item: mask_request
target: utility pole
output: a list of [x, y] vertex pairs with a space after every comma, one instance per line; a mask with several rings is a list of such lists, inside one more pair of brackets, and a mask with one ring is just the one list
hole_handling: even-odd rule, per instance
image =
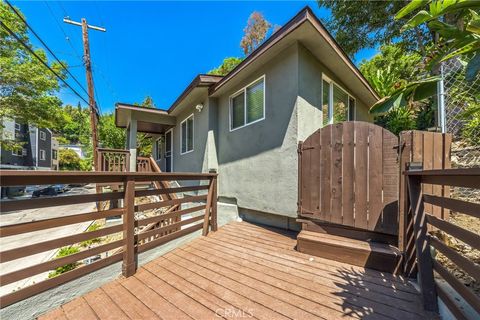
[[91, 29], [99, 31], [106, 32], [106, 29], [101, 27], [96, 26], [88, 25], [86, 19], [84, 18], [81, 19], [81, 23], [73, 21], [67, 18], [62, 19], [66, 23], [82, 27], [82, 37], [84, 49], [84, 62], [86, 71], [86, 75], [89, 99], [91, 130], [92, 134], [93, 159], [95, 171], [98, 171], [98, 160], [97, 156], [98, 140], [98, 134], [97, 130], [98, 122], [98, 117], [99, 113], [95, 99], [94, 94], [93, 76], [92, 73], [90, 51], [88, 33], [88, 29]]

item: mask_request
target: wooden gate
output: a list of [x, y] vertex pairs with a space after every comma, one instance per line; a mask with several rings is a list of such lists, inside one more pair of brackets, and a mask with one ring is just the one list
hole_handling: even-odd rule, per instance
[[298, 210], [299, 216], [350, 227], [393, 235], [398, 235], [398, 196], [399, 176], [398, 153], [398, 138], [394, 134], [379, 126], [370, 123], [353, 121], [329, 125], [318, 130], [299, 145], [299, 195]]

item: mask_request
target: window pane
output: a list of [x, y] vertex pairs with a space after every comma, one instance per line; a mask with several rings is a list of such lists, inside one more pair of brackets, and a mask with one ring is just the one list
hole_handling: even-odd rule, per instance
[[351, 121], [355, 120], [355, 101], [351, 96], [349, 99], [349, 120]]
[[247, 123], [249, 123], [257, 120], [263, 118], [264, 106], [264, 82], [263, 80], [247, 88]]
[[333, 122], [336, 123], [344, 121], [347, 121], [348, 113], [348, 101], [349, 97], [347, 93], [340, 88], [334, 84], [333, 87]]
[[190, 118], [186, 121], [187, 123], [187, 151], [189, 151], [193, 150], [193, 118], [194, 117]]
[[183, 122], [181, 125], [181, 132], [182, 136], [181, 147], [181, 151], [182, 153], [186, 152], [186, 139], [187, 137], [186, 122]]
[[232, 129], [239, 127], [244, 125], [244, 94], [242, 93], [237, 96], [233, 98], [232, 97], [231, 124]]
[[323, 81], [322, 90], [322, 106], [323, 124], [324, 126], [328, 124], [329, 122], [329, 97], [329, 91], [330, 83], [326, 81]]

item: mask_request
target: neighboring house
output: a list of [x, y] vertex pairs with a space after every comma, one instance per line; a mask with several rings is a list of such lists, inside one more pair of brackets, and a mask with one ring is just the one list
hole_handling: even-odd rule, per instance
[[58, 171], [59, 169], [59, 161], [58, 156], [59, 148], [59, 144], [58, 140], [54, 137], [52, 137], [52, 151], [51, 149], [52, 155], [51, 154], [52, 160], [52, 170], [54, 170]]
[[349, 120], [373, 121], [367, 109], [380, 99], [357, 68], [322, 25], [308, 6], [275, 33], [226, 76], [198, 75], [167, 111], [142, 108], [126, 104], [116, 103], [116, 125], [127, 129], [127, 142], [131, 156], [131, 170], [135, 171], [136, 141], [136, 132], [149, 132], [156, 140], [153, 153], [162, 171], [193, 172], [207, 172], [214, 169], [219, 173], [218, 188], [219, 201], [236, 204], [243, 218], [291, 228], [297, 215], [297, 187], [298, 183], [297, 144], [325, 124]]
[[23, 146], [19, 149], [13, 150], [0, 149], [0, 168], [14, 170], [51, 170], [52, 166], [52, 132], [46, 128], [38, 128], [32, 125], [25, 124], [11, 120], [3, 120], [3, 131], [2, 140], [14, 140]]
[[60, 150], [63, 149], [68, 149], [72, 150], [78, 155], [81, 160], [85, 159], [86, 155], [83, 149], [84, 147], [81, 145], [76, 145], [72, 144], [70, 145], [61, 145], [57, 148]]

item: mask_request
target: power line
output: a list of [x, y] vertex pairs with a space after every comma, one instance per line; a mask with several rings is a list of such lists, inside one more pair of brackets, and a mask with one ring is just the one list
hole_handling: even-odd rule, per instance
[[[78, 52], [70, 40], [70, 37], [58, 21], [54, 14], [53, 10], [49, 5], [47, 1], [44, 1], [44, 3], [48, 9], [50, 14], [60, 30], [63, 34], [65, 38], [66, 41], [72, 49], [74, 53], [79, 60], [83, 62], [83, 58]], [[69, 16], [68, 15], [62, 6], [62, 8], [65, 14], [65, 16]], [[60, 4], [60, 2], [56, 2], [59, 4]]]
[[6, 3], [30, 30], [37, 38], [47, 50], [57, 61], [62, 67], [73, 79], [86, 94], [88, 94], [87, 90], [82, 85], [68, 69], [55, 54], [47, 45], [35, 31], [26, 21], [10, 2], [7, 0], [5, 0]]
[[2, 22], [4, 21], [0, 21], [0, 25], [12, 36], [26, 49], [38, 60], [48, 69], [61, 81], [69, 88], [82, 100], [89, 105], [89, 102], [84, 98], [68, 83], [54, 70], [41, 58], [35, 53], [33, 49], [29, 46], [7, 26]]

